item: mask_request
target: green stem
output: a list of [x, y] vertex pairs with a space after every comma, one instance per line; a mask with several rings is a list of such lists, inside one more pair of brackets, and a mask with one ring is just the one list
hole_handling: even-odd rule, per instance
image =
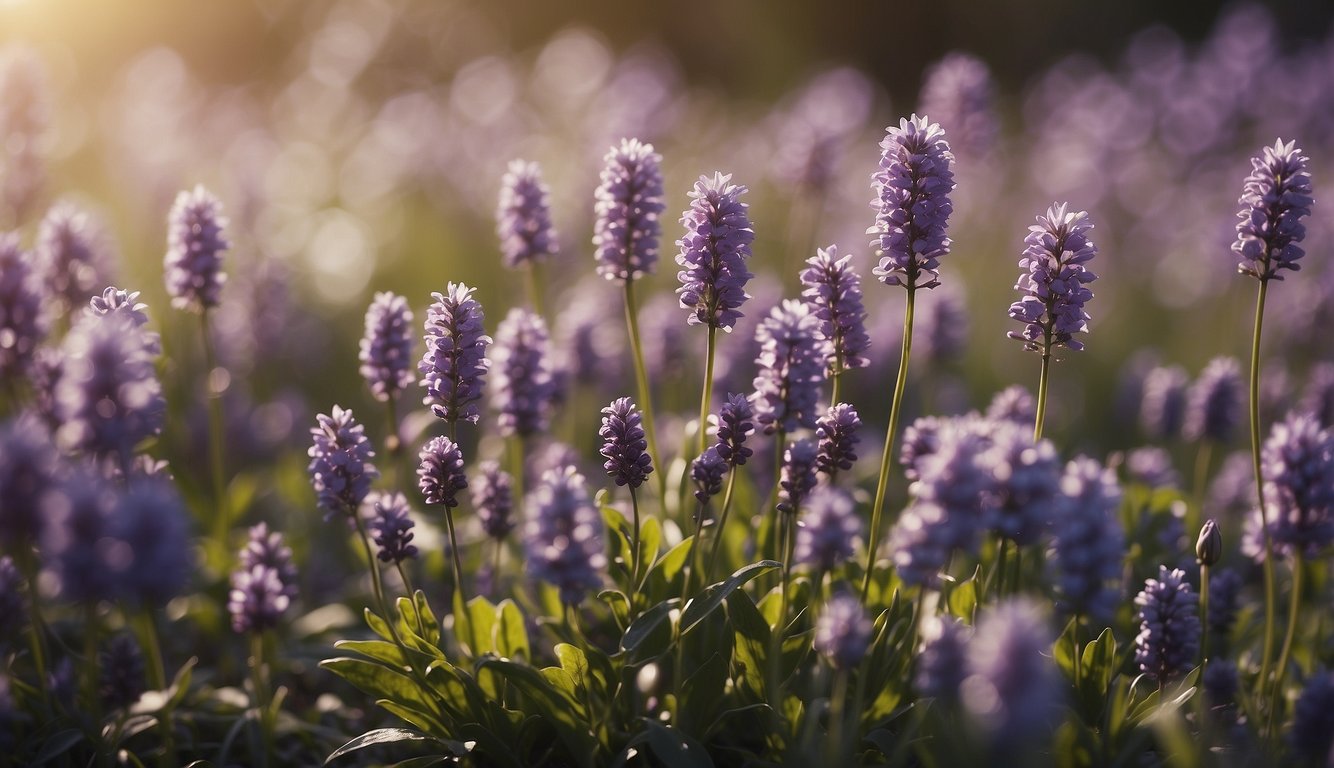
[[398, 572], [403, 583], [405, 591], [412, 604], [413, 610], [419, 633], [421, 638], [425, 639], [427, 636], [424, 626], [424, 621], [419, 610], [417, 605], [416, 594], [406, 569], [401, 561], [396, 561], [395, 565]]
[[376, 557], [371, 547], [364, 523], [360, 515], [353, 511], [352, 516], [364, 551], [371, 574], [373, 591], [377, 609], [387, 625], [396, 645], [403, 647], [403, 643], [398, 635], [395, 622], [387, 610], [378, 562]]
[[1305, 560], [1301, 544], [1294, 548], [1292, 564], [1292, 584], [1290, 608], [1286, 631], [1275, 672], [1272, 701], [1269, 716], [1270, 730], [1272, 734], [1275, 716], [1282, 694], [1282, 687], [1297, 627], [1304, 581], [1303, 573]]
[[[402, 479], [411, 476], [403, 465], [404, 450], [399, 433], [399, 424], [395, 399], [391, 394], [386, 403], [388, 428], [385, 440], [385, 448], [391, 469], [395, 472], [396, 476], [390, 478], [391, 487], [396, 486]], [[397, 476], [399, 472], [402, 476]]]
[[523, 438], [516, 435], [508, 439], [510, 466], [513, 488], [513, 499], [515, 504], [522, 508], [524, 497], [525, 463]]
[[1074, 682], [1077, 696], [1079, 691], [1082, 674], [1082, 667], [1081, 650], [1079, 638], [1080, 630], [1080, 617], [1077, 612], [1073, 618], [1073, 628], [1071, 642], [1073, 655], [1074, 675]]
[[653, 463], [661, 503], [665, 506], [667, 497], [665, 468], [661, 461], [657, 446], [654, 414], [649, 384], [641, 344], [633, 279], [625, 279], [624, 284], [624, 307], [636, 377], [640, 405], [643, 413], [643, 421], [649, 452]]
[[545, 318], [544, 305], [540, 282], [539, 266], [538, 262], [529, 262], [525, 271], [525, 280], [528, 294], [534, 313], [540, 317]]
[[640, 539], [641, 529], [641, 517], [637, 497], [636, 487], [630, 486], [630, 493], [633, 514], [632, 549], [631, 593], [630, 599], [632, 614], [639, 595], [639, 575], [641, 564], [641, 543]]
[[1261, 279], [1259, 283], [1251, 353], [1251, 362], [1249, 386], [1249, 416], [1251, 435], [1253, 467], [1261, 520], [1261, 526], [1265, 557], [1263, 564], [1265, 595], [1265, 623], [1259, 687], [1262, 698], [1268, 684], [1274, 639], [1276, 593], [1273, 550], [1269, 524], [1269, 516], [1264, 497], [1264, 488], [1261, 458], [1261, 428], [1259, 411], [1260, 381], [1260, 351], [1264, 310], [1267, 292], [1267, 280]]
[[779, 514], [777, 507], [783, 463], [783, 457], [786, 450], [786, 431], [780, 427], [775, 434], [775, 450], [773, 470], [773, 479], [769, 496], [765, 506], [766, 513], [769, 517], [770, 522], [767, 540], [763, 542], [762, 550], [769, 559], [777, 559], [778, 553], [774, 547], [778, 546], [777, 535], [779, 520]]
[[829, 741], [826, 747], [827, 765], [834, 766], [845, 765], [847, 752], [844, 743], [845, 738], [846, 700], [848, 692], [848, 670], [840, 667], [835, 674], [835, 679], [830, 701], [830, 718]]
[[716, 339], [717, 329], [715, 325], [710, 324], [708, 330], [706, 352], [706, 364], [701, 401], [698, 432], [698, 454], [703, 454], [707, 446], [707, 427], [710, 408], [711, 393], [713, 385], [716, 349]]
[[259, 631], [251, 634], [251, 656], [250, 660], [252, 672], [253, 704], [260, 724], [262, 749], [259, 764], [266, 767], [272, 762], [273, 750], [273, 735], [272, 722], [268, 710], [269, 706], [268, 685], [265, 679], [264, 668], [263, 636]]
[[[167, 688], [164, 660], [159, 641], [156, 625], [151, 612], [145, 609], [139, 612], [137, 616], [142, 642], [147, 656], [147, 670], [150, 684], [154, 690], [163, 691]], [[176, 750], [174, 732], [174, 720], [170, 707], [165, 707], [160, 714], [164, 749], [161, 763], [166, 768], [180, 765]]]
[[705, 577], [712, 583], [716, 570], [718, 558], [732, 501], [736, 478], [738, 471], [736, 467], [732, 467], [729, 473], [718, 524], [717, 524]]
[[995, 596], [998, 601], [1006, 595], [1005, 583], [1007, 570], [1006, 568], [1008, 552], [1007, 540], [1002, 537], [997, 537], [997, 560], [992, 579]]
[[1200, 606], [1201, 628], [1200, 661], [1200, 680], [1204, 679], [1205, 666], [1208, 658], [1208, 638], [1209, 618], [1208, 609], [1209, 589], [1210, 567], [1206, 564], [1200, 563]]
[[1050, 362], [1051, 332], [1048, 328], [1044, 330], [1045, 337], [1041, 361], [1039, 384], [1034, 431], [1034, 443], [1041, 439], [1043, 430], [1048, 396], [1048, 389]]
[[867, 564], [860, 597], [864, 606], [867, 602], [877, 553], [880, 543], [882, 513], [885, 502], [891, 463], [907, 376], [908, 365], [911, 349], [915, 299], [915, 287], [910, 283], [907, 288], [901, 356], [899, 369], [892, 398], [890, 415], [872, 512], [868, 543]]
[[226, 485], [224, 479], [224, 418], [221, 394], [213, 389], [212, 374], [216, 367], [216, 359], [210, 329], [207, 309], [200, 313], [201, 330], [205, 363], [205, 374], [204, 378], [209, 415], [210, 470], [214, 501], [216, 505], [215, 524], [215, 543], [225, 543], [229, 529], [230, 506], [226, 494]]
[[[446, 506], [445, 513], [446, 525], [450, 543], [455, 581], [455, 599], [454, 604], [456, 608], [455, 625], [456, 631], [462, 635], [462, 623], [466, 621], [467, 603], [464, 589], [463, 572], [461, 564], [461, 552], [458, 546], [452, 515], [452, 510]], [[464, 607], [462, 611], [456, 610], [460, 606]]]
[[[26, 590], [29, 603], [30, 620], [27, 632], [37, 678], [37, 685], [41, 698], [44, 711], [49, 710], [52, 704], [47, 674], [45, 644], [45, 627], [41, 612], [37, 592], [37, 581], [39, 566], [30, 549], [26, 547], [21, 547], [19, 563], [26, 582]], [[95, 609], [89, 608], [90, 627], [87, 634], [96, 635], [92, 628], [95, 619]]]
[[494, 540], [495, 545], [494, 549], [492, 579], [491, 577], [493, 595], [500, 595], [500, 574], [502, 554], [502, 541], [499, 537]]

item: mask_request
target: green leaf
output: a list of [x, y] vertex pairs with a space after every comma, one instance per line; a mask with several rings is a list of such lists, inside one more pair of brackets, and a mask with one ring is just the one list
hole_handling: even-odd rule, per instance
[[970, 624], [973, 623], [978, 601], [978, 575], [980, 571], [980, 565], [971, 578], [954, 586], [948, 597], [948, 607], [951, 614]]
[[[462, 756], [467, 754], [467, 750], [463, 749], [463, 745], [458, 743], [451, 744], [426, 734], [414, 730], [397, 728], [383, 728], [370, 731], [352, 739], [329, 755], [325, 761], [325, 765], [342, 756], [364, 748], [408, 741], [426, 741], [433, 742], [450, 749], [450, 754]], [[457, 744], [457, 750], [453, 747]]]
[[398, 668], [410, 666], [399, 646], [382, 640], [366, 640], [362, 641], [346, 640], [341, 640], [334, 643], [335, 649], [357, 653], [368, 658]]
[[688, 672], [681, 694], [680, 716], [681, 728], [688, 733], [703, 734], [714, 721], [716, 714], [724, 700], [724, 694], [727, 678], [727, 665], [723, 657], [718, 653], [713, 653], [706, 661]]
[[[584, 764], [590, 764], [597, 745], [586, 723], [580, 719], [584, 708], [573, 694], [574, 684], [562, 668], [550, 668], [539, 671], [527, 665], [488, 656], [477, 661], [478, 669], [493, 669], [529, 699], [532, 706], [531, 714], [543, 717], [554, 726], [557, 735], [570, 753]], [[565, 680], [560, 680], [560, 686], [554, 685], [551, 680], [562, 676], [568, 680], [568, 688]]]
[[558, 643], [554, 649], [561, 667], [573, 680], [579, 686], [586, 690], [591, 690], [591, 678], [587, 656], [580, 648], [566, 643]]
[[627, 656], [628, 662], [633, 665], [659, 656], [666, 652], [671, 642], [671, 632], [670, 613], [679, 603], [679, 599], [673, 598], [653, 606], [638, 617], [627, 630], [621, 640], [620, 649]]
[[738, 683], [744, 682], [761, 701], [766, 699], [767, 682], [766, 673], [771, 633], [770, 626], [753, 602], [749, 594], [742, 589], [728, 596], [728, 611], [731, 625], [735, 629], [733, 666]]
[[495, 639], [494, 644], [495, 652], [501, 657], [510, 659], [528, 661], [531, 655], [528, 636], [522, 613], [513, 600], [507, 599], [498, 604], [498, 613], [495, 625]]
[[683, 577], [682, 572], [692, 546], [692, 537], [688, 537], [670, 550], [655, 562], [649, 570], [644, 585], [651, 602], [660, 602], [673, 595], [679, 594], [681, 590], [678, 580]]
[[630, 600], [623, 592], [613, 589], [606, 589], [598, 593], [597, 598], [609, 607], [618, 626], [622, 630], [628, 626], [630, 611]]
[[1116, 657], [1116, 642], [1109, 627], [1100, 634], [1098, 638], [1084, 647], [1081, 657], [1081, 681], [1079, 693], [1080, 701], [1089, 723], [1100, 723], [1107, 704], [1109, 688], [1117, 670]]
[[420, 589], [415, 592], [413, 598], [426, 632], [425, 640], [434, 647], [439, 647], [441, 640], [441, 624], [438, 618], [434, 613], [424, 592]]
[[741, 586], [764, 572], [781, 567], [781, 563], [771, 560], [763, 560], [743, 567], [723, 582], [713, 584], [706, 588], [701, 596], [692, 599], [683, 612], [680, 621], [681, 628], [680, 634], [685, 635]]
[[647, 742], [654, 755], [669, 768], [713, 768], [713, 763], [704, 747], [678, 730], [669, 728], [655, 720], [641, 717], [641, 722], [645, 725]]
[[494, 634], [497, 617], [496, 606], [484, 597], [479, 595], [468, 601], [467, 609], [468, 619], [466, 623], [467, 642], [473, 656], [479, 656], [494, 652]]
[[381, 664], [352, 658], [341, 657], [322, 661], [320, 666], [338, 675], [367, 694], [405, 705], [417, 711], [430, 714], [438, 723], [442, 716], [435, 702], [414, 681], [404, 674]]
[[62, 755], [85, 739], [84, 733], [77, 729], [66, 729], [44, 738], [41, 748], [33, 758], [30, 766], [40, 766]]

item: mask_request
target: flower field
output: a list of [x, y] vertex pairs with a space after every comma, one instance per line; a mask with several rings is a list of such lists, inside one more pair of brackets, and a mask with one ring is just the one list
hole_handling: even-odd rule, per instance
[[[620, 50], [586, 27], [562, 28], [531, 49], [505, 50], [466, 4], [344, 2], [307, 9], [291, 49], [256, 64], [264, 77], [226, 84], [201, 76], [170, 46], [146, 47], [115, 73], [83, 71], [58, 49], [0, 39], [0, 766], [671, 766], [1334, 766], [1334, 221], [1323, 186], [1334, 177], [1334, 34], [1297, 45], [1262, 6], [1231, 5], [1199, 41], [1151, 25], [1110, 58], [1075, 53], [1011, 88], [980, 56], [956, 51], [925, 67], [919, 93], [899, 95], [852, 65], [810, 69], [767, 98], [728, 99], [692, 80], [672, 50], [648, 44]], [[275, 9], [269, 33], [292, 21]]]

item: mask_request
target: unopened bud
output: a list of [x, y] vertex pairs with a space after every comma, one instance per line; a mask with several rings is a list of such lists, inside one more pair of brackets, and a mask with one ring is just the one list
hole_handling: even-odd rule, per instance
[[1221, 534], [1216, 523], [1213, 519], [1208, 519], [1202, 527], [1196, 545], [1197, 562], [1204, 566], [1213, 566], [1221, 557], [1223, 544]]

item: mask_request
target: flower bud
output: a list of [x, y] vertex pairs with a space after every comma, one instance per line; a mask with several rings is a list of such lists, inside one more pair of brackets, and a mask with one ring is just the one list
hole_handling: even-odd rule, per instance
[[1209, 519], [1203, 525], [1196, 543], [1196, 553], [1198, 563], [1203, 566], [1211, 566], [1217, 563], [1222, 553], [1222, 537], [1216, 523], [1213, 519]]

